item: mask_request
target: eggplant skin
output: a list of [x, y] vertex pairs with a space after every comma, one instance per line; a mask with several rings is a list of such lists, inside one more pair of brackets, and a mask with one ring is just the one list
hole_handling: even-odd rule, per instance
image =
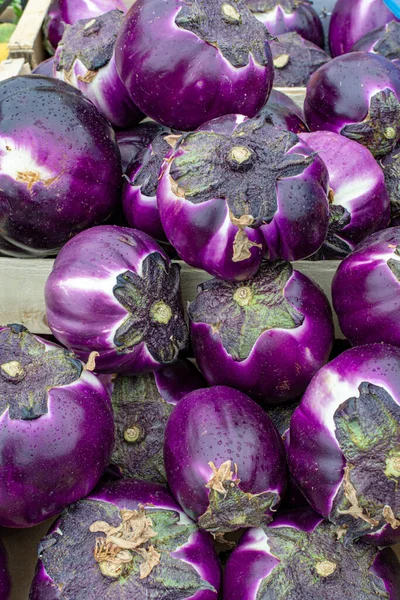
[[0, 597], [4, 600], [9, 600], [10, 596], [11, 588], [11, 582], [8, 570], [7, 561], [7, 557], [5, 549], [0, 539]]
[[223, 600], [296, 600], [302, 598], [317, 600], [327, 597], [342, 600], [371, 600], [380, 597], [390, 600], [400, 600], [400, 564], [394, 551], [389, 548], [378, 550], [362, 542], [347, 545], [337, 537], [335, 527], [309, 508], [304, 508], [278, 514], [271, 525], [267, 527], [248, 529], [231, 555], [224, 572], [224, 587]]
[[[273, 67], [267, 31], [251, 14], [242, 0], [236, 2], [233, 11], [235, 18], [231, 19], [222, 12], [224, 8], [229, 11], [229, 5], [219, 0], [206, 0], [189, 4], [182, 0], [137, 0], [127, 14], [116, 43], [115, 55], [117, 70], [132, 99], [141, 111], [161, 124], [184, 131], [192, 131], [207, 121], [225, 114], [238, 113], [251, 117], [255, 116], [267, 101], [273, 82]], [[240, 59], [237, 67], [231, 53], [239, 53]], [[186, 13], [200, 11], [198, 16]]]
[[358, 345], [379, 342], [400, 346], [400, 324], [398, 318], [398, 301], [400, 286], [400, 227], [394, 227], [373, 234], [360, 243], [355, 249], [340, 265], [332, 283], [332, 293], [333, 305], [343, 332], [352, 345]]
[[2, 225], [0, 235], [0, 254], [8, 256], [35, 257], [54, 255], [73, 236], [82, 230], [105, 221], [113, 214], [120, 200], [122, 180], [121, 156], [114, 133], [110, 125], [89, 100], [73, 87], [56, 79], [37, 75], [12, 77], [0, 83], [0, 108], [2, 116], [0, 127], [0, 217]]
[[334, 57], [350, 52], [355, 43], [362, 37], [369, 32], [393, 20], [398, 20], [389, 9], [382, 0], [347, 0], [338, 0], [335, 4], [330, 23], [329, 34], [329, 42], [332, 55]]
[[[184, 513], [165, 486], [159, 484], [130, 479], [101, 484], [87, 497], [64, 511], [39, 544], [39, 556], [28, 600], [94, 600], [100, 597], [110, 597], [121, 600], [127, 597], [138, 600], [149, 593], [155, 594], [158, 589], [164, 599], [170, 590], [163, 588], [162, 580], [165, 574], [168, 587], [168, 567], [172, 568], [170, 572], [172, 581], [176, 583], [175, 593], [179, 594], [179, 599], [216, 600], [219, 596], [221, 581], [221, 570], [211, 536], [197, 527]], [[93, 551], [97, 534], [89, 534], [89, 538], [85, 540], [85, 549], [82, 553], [76, 550], [80, 535], [87, 537], [87, 533], [94, 520], [92, 514], [117, 514], [117, 509], [137, 510], [145, 505], [147, 515], [150, 519], [162, 512], [177, 522], [168, 528], [161, 551], [161, 560], [152, 573], [141, 582], [135, 575], [127, 575], [118, 586], [118, 579], [102, 577], [98, 564], [93, 561]], [[178, 588], [179, 583], [184, 583], [184, 576], [189, 574], [197, 580], [198, 590], [193, 597], [193, 591]], [[59, 544], [65, 549], [61, 562], [59, 554]], [[148, 545], [154, 545], [157, 551], [157, 538], [153, 538]], [[175, 535], [174, 529], [178, 530], [181, 525], [183, 534]], [[169, 554], [176, 539], [178, 548]], [[184, 526], [189, 534], [186, 538]]]

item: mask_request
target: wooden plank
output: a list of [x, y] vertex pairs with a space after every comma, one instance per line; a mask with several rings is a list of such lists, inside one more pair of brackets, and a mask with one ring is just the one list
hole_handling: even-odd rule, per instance
[[52, 0], [29, 0], [8, 45], [10, 58], [16, 58], [23, 57], [29, 64], [33, 68], [45, 58], [45, 52], [43, 47], [42, 30], [42, 25]]
[[[44, 291], [45, 282], [52, 269], [53, 259], [34, 259], [0, 258], [0, 280], [2, 284], [0, 288], [0, 324], [21, 323], [34, 333], [41, 334], [50, 333], [45, 316]], [[314, 280], [323, 290], [331, 300], [331, 281], [340, 261], [322, 261], [318, 262], [300, 261], [293, 266], [300, 271]], [[181, 261], [178, 261], [181, 266], [182, 294], [185, 307], [187, 303], [195, 298], [198, 285], [212, 277], [200, 269], [193, 269]], [[336, 319], [335, 328], [337, 338], [343, 338]]]
[[28, 63], [26, 63], [24, 58], [19, 58], [15, 59], [7, 59], [0, 62], [0, 81], [7, 79], [14, 76], [21, 75], [29, 74], [31, 70]]
[[294, 102], [302, 109], [303, 109], [306, 92], [306, 87], [275, 87], [274, 89], [283, 93], [291, 97]]

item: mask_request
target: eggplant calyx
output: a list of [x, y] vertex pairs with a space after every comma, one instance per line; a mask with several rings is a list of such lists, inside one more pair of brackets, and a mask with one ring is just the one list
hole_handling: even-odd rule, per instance
[[244, 306], [248, 306], [251, 302], [253, 298], [253, 294], [251, 288], [247, 286], [244, 286], [237, 289], [233, 296], [233, 298], [237, 304], [242, 307]]
[[360, 505], [357, 497], [357, 493], [355, 488], [351, 482], [350, 477], [350, 467], [346, 466], [344, 470], [344, 494], [350, 504], [350, 508], [345, 510], [338, 510], [338, 513], [342, 515], [350, 515], [357, 519], [361, 519], [373, 527], [379, 525], [379, 521], [375, 519], [370, 518], [367, 514], [365, 514], [363, 509]]
[[146, 578], [160, 561], [161, 556], [152, 546], [145, 548], [145, 544], [158, 535], [153, 529], [153, 521], [146, 515], [144, 506], [140, 506], [139, 510], [130, 510], [124, 509], [120, 510], [121, 525], [114, 527], [103, 521], [97, 521], [89, 527], [91, 533], [104, 533], [106, 537], [98, 537], [95, 544], [94, 557], [99, 566], [101, 573], [106, 577], [117, 578], [123, 574], [127, 565], [133, 561], [133, 553], [139, 554], [144, 560], [140, 566], [140, 579]]
[[143, 440], [144, 436], [144, 432], [141, 426], [137, 424], [133, 424], [133, 425], [125, 430], [123, 436], [125, 441], [132, 444], [133, 443], [138, 443], [138, 442]]
[[222, 16], [225, 22], [232, 24], [239, 24], [242, 22], [242, 18], [240, 13], [235, 7], [228, 3], [224, 3], [221, 8]]
[[383, 511], [383, 517], [388, 524], [390, 524], [393, 529], [396, 529], [400, 527], [400, 520], [396, 519], [393, 510], [389, 505], [385, 505]]
[[316, 564], [315, 567], [318, 574], [322, 577], [328, 577], [334, 573], [336, 571], [337, 567], [336, 563], [333, 562], [328, 560], [324, 560]]
[[[246, 0], [246, 3], [249, 7], [252, 12], [257, 13], [266, 13], [274, 10], [278, 6], [287, 14], [292, 14], [297, 9], [299, 4], [298, 0]], [[305, 3], [312, 4], [306, 0]]]
[[114, 296], [125, 309], [128, 314], [125, 320], [116, 331], [114, 338], [114, 343], [118, 351], [122, 353], [131, 351], [131, 349], [141, 343], [145, 343], [150, 353], [156, 361], [162, 364], [167, 364], [175, 361], [180, 350], [186, 346], [188, 334], [181, 308], [179, 289], [180, 279], [179, 273], [181, 268], [176, 264], [170, 264], [159, 252], [153, 252], [142, 261], [142, 276], [131, 271], [127, 271], [117, 276], [117, 282], [113, 289]]
[[7, 363], [0, 365], [1, 373], [2, 376], [6, 375], [8, 381], [21, 381], [25, 376], [25, 371], [23, 367], [20, 362], [14, 360]]
[[397, 144], [400, 139], [400, 103], [394, 92], [390, 88], [385, 89], [372, 96], [370, 103], [370, 110], [365, 120], [360, 123], [348, 124], [339, 132], [346, 137], [356, 141], [367, 147], [375, 157], [382, 157], [389, 153]]
[[213, 469], [213, 474], [206, 486], [209, 490], [209, 505], [205, 513], [200, 516], [198, 520], [199, 527], [208, 531], [214, 535], [223, 534], [243, 528], [254, 527], [269, 523], [272, 519], [270, 512], [274, 512], [279, 504], [280, 498], [277, 493], [268, 491], [257, 494], [246, 493], [239, 487], [240, 481], [236, 463], [232, 472], [232, 460], [227, 460], [218, 468], [210, 461], [209, 466]]
[[233, 146], [228, 154], [227, 160], [230, 165], [235, 169], [241, 169], [251, 163], [253, 157], [253, 153], [251, 149], [250, 149], [245, 146], [237, 146]]

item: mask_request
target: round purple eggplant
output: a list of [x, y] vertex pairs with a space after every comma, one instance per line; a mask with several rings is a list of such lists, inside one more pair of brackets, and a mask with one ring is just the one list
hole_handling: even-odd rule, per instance
[[167, 131], [171, 133], [171, 130], [157, 123], [150, 121], [146, 121], [128, 129], [116, 131], [116, 137], [121, 154], [123, 172], [125, 173], [130, 162], [135, 160], [138, 156], [152, 141], [158, 134], [163, 133]]
[[266, 118], [270, 120], [271, 124], [275, 126], [297, 134], [304, 133], [308, 131], [307, 125], [305, 124], [304, 120], [299, 117], [298, 114], [292, 111], [282, 104], [277, 102], [273, 102], [270, 100], [261, 112]]
[[296, 114], [304, 122], [304, 114], [302, 108], [290, 97], [286, 94], [276, 89], [273, 89], [269, 97], [268, 104], [280, 104], [287, 108], [290, 112]]
[[124, 215], [129, 226], [140, 230], [163, 242], [168, 242], [160, 220], [156, 195], [159, 179], [159, 175], [162, 164], [167, 155], [175, 145], [180, 136], [173, 134], [171, 130], [164, 127], [138, 155], [128, 166], [122, 193], [122, 203]]
[[400, 476], [400, 349], [386, 344], [370, 344], [347, 350], [321, 369], [313, 379], [292, 417], [290, 427], [289, 464], [291, 472], [312, 508], [336, 525], [348, 541], [361, 539], [382, 546], [400, 542], [400, 496], [398, 491]]
[[278, 87], [299, 87], [306, 86], [311, 75], [319, 68], [331, 59], [326, 52], [318, 46], [307, 40], [302, 38], [298, 33], [293, 32], [280, 35], [278, 39], [270, 41], [270, 45], [275, 69], [274, 85]]
[[183, 260], [192, 266], [200, 268], [217, 277], [229, 280], [245, 280], [256, 273], [265, 254], [271, 259], [296, 260], [307, 257], [319, 249], [326, 237], [329, 212], [327, 195], [328, 177], [326, 167], [310, 148], [294, 134], [271, 125], [267, 113], [255, 119], [248, 119], [238, 123], [231, 134], [212, 131], [199, 131], [183, 136], [164, 162], [157, 191], [157, 199], [161, 222], [168, 239]]
[[280, 262], [270, 263], [264, 260], [258, 273], [251, 279], [239, 283], [213, 279], [199, 285], [197, 298], [189, 305], [191, 339], [198, 366], [210, 385], [226, 385], [241, 390], [263, 404], [273, 404], [291, 401], [304, 392], [311, 379], [320, 367], [327, 362], [333, 343], [333, 328], [332, 315], [328, 300], [319, 287], [304, 275], [293, 269], [290, 263]]
[[141, 600], [147, 598], [157, 600], [218, 600], [220, 587], [220, 567], [214, 550], [211, 536], [200, 530], [181, 510], [164, 486], [140, 481], [122, 480], [100, 486], [86, 498], [66, 509], [39, 544], [36, 572], [30, 591], [29, 600], [93, 600], [100, 598]]
[[184, 0], [137, 0], [128, 12], [116, 43], [116, 63], [121, 79], [135, 103], [146, 115], [163, 124], [181, 130], [192, 131], [213, 118], [234, 113], [255, 116], [266, 102], [273, 84], [273, 68], [267, 31], [248, 10], [243, 0], [228, 2], [224, 0], [199, 0], [194, 3], [188, 3]]
[[95, 363], [97, 372], [112, 373], [117, 372], [131, 375], [156, 370], [162, 366], [174, 363], [180, 350], [186, 347], [188, 336], [181, 305], [179, 265], [171, 263], [165, 253], [155, 241], [144, 233], [129, 228], [114, 226], [99, 226], [81, 233], [65, 245], [57, 257], [45, 288], [46, 313], [49, 326], [56, 338], [85, 361], [93, 351], [98, 353]]
[[53, 56], [49, 58], [40, 63], [33, 69], [31, 74], [36, 75], [40, 75], [48, 77], [53, 77], [53, 74], [54, 56]]
[[2, 600], [9, 600], [10, 598], [11, 586], [11, 582], [8, 570], [7, 555], [5, 549], [0, 540], [0, 596]]
[[64, 33], [66, 25], [73, 25], [79, 20], [96, 18], [112, 10], [117, 9], [125, 11], [126, 9], [124, 0], [53, 0], [48, 11], [44, 21], [43, 31], [45, 38], [45, 45], [49, 54], [53, 54], [59, 43]]
[[324, 35], [321, 21], [317, 13], [312, 7], [312, 3], [308, 0], [245, 0], [247, 5], [257, 18], [264, 24], [271, 35], [276, 36], [290, 32], [296, 32], [309, 41], [321, 47], [324, 47]]
[[383, 0], [337, 0], [332, 13], [329, 30], [329, 42], [332, 55], [334, 57], [350, 52], [355, 43], [367, 33], [395, 19], [394, 15], [386, 6]]
[[282, 513], [267, 527], [249, 529], [243, 536], [228, 561], [224, 574], [224, 589], [223, 600], [298, 600], [302, 598], [309, 600], [373, 600], [380, 598], [400, 600], [400, 563], [392, 549], [378, 550], [364, 543], [346, 544], [340, 531], [332, 524], [325, 521], [310, 508]]
[[372, 31], [363, 36], [353, 47], [350, 51], [362, 51], [375, 53], [383, 56], [389, 60], [395, 61], [400, 59], [400, 22], [393, 20], [387, 24]]
[[337, 314], [342, 331], [352, 345], [359, 345], [376, 342], [382, 342], [400, 346], [400, 325], [399, 306], [400, 284], [400, 227], [394, 227], [374, 234], [365, 239], [339, 266], [332, 284], [332, 293], [333, 305]]
[[117, 72], [114, 54], [115, 41], [123, 21], [124, 13], [118, 10], [114, 10], [95, 18], [82, 19], [66, 29], [54, 56], [54, 76], [80, 90], [98, 109], [114, 127], [125, 128], [136, 124], [145, 117], [137, 108], [131, 99]]
[[277, 509], [286, 485], [286, 460], [284, 446], [279, 434], [269, 417], [255, 402], [240, 392], [223, 385], [191, 392], [180, 401], [173, 410], [166, 427], [164, 457], [168, 483], [173, 494], [186, 513], [192, 518], [197, 520], [200, 527], [216, 535], [269, 522]]
[[327, 167], [329, 175], [330, 224], [327, 237], [323, 245], [314, 258], [340, 259], [345, 257], [354, 249], [355, 245], [372, 233], [387, 226], [390, 219], [390, 204], [383, 174], [381, 169], [368, 149], [363, 146], [336, 133], [328, 131], [318, 131], [299, 135], [314, 151], [316, 151]]
[[327, 130], [336, 132], [367, 147], [375, 157], [381, 157], [390, 152], [400, 140], [400, 69], [390, 61], [382, 56], [364, 52], [351, 52], [351, 53], [335, 58], [320, 68], [312, 75], [308, 84], [304, 107], [306, 121], [311, 130]]
[[391, 215], [392, 222], [400, 217], [400, 147], [398, 147], [382, 159], [381, 164], [384, 174], [386, 187], [389, 194]]
[[82, 229], [101, 223], [110, 217], [119, 202], [122, 180], [121, 159], [114, 132], [107, 121], [81, 93], [63, 82], [37, 75], [12, 77], [0, 83], [0, 109], [1, 113], [0, 134], [0, 254], [11, 256], [44, 256], [56, 253], [61, 246]]
[[31, 334], [22, 325], [11, 325], [0, 330], [0, 526], [11, 527], [31, 527], [57, 514], [68, 505], [86, 496], [98, 482], [110, 459], [114, 438], [114, 425], [109, 395], [100, 381], [84, 367], [82, 363], [64, 349]]
[[164, 368], [154, 373], [143, 374], [136, 377], [119, 376], [115, 379], [113, 387], [112, 398], [115, 426], [115, 440], [113, 453], [111, 459], [112, 464], [116, 466], [122, 476], [160, 483], [167, 483], [163, 457], [165, 428], [169, 417], [175, 405], [189, 392], [206, 387], [207, 384], [199, 372], [188, 360], [178, 360], [175, 364]]

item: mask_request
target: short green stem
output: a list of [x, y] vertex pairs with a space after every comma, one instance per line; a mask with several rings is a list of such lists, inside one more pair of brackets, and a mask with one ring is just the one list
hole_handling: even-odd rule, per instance
[[230, 151], [228, 157], [228, 161], [235, 164], [235, 165], [239, 166], [248, 161], [252, 156], [252, 151], [248, 148], [244, 146], [234, 146]]
[[10, 362], [2, 364], [0, 367], [3, 372], [10, 378], [15, 379], [22, 380], [25, 375], [24, 369], [20, 362], [16, 361], [10, 361]]
[[135, 424], [125, 430], [123, 435], [126, 442], [130, 443], [134, 443], [138, 442], [141, 437], [143, 437], [143, 431], [142, 429], [139, 425]]
[[172, 312], [170, 307], [162, 301], [160, 301], [153, 304], [150, 310], [150, 315], [153, 320], [161, 324], [168, 324], [172, 316]]
[[384, 132], [385, 137], [390, 140], [394, 139], [396, 136], [396, 129], [393, 127], [387, 127]]
[[253, 294], [251, 288], [246, 286], [242, 286], [244, 287], [239, 287], [234, 294], [233, 298], [238, 305], [242, 307], [249, 305], [253, 297]]
[[319, 575], [323, 577], [327, 577], [331, 575], [335, 572], [337, 568], [336, 564], [328, 560], [324, 560], [316, 564], [316, 570]]
[[242, 20], [239, 12], [235, 7], [228, 3], [224, 3], [221, 8], [222, 14], [224, 19], [229, 23], [236, 24], [240, 24]]

